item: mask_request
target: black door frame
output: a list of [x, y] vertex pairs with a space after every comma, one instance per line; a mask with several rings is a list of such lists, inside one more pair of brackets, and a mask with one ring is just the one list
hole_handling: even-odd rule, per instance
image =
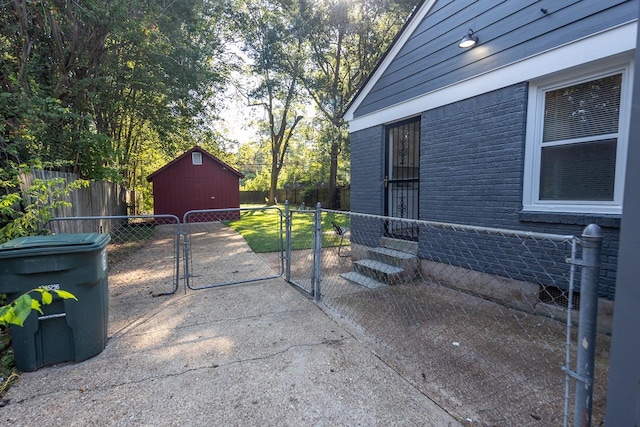
[[[386, 216], [409, 219], [419, 219], [420, 142], [420, 136], [421, 116], [411, 118], [385, 126], [384, 207]], [[388, 221], [385, 225], [385, 235], [396, 238], [408, 240], [418, 240], [418, 226], [404, 222], [396, 222]], [[396, 144], [399, 136], [401, 145]], [[394, 140], [391, 135], [397, 136]]]

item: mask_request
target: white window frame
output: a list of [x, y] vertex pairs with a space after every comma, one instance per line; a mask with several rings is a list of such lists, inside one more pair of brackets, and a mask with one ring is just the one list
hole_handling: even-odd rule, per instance
[[202, 153], [200, 152], [195, 151], [193, 152], [192, 153], [192, 164], [195, 165], [202, 165]]
[[[599, 214], [621, 214], [627, 156], [628, 136], [632, 90], [633, 63], [627, 58], [582, 67], [577, 71], [565, 72], [535, 81], [530, 83], [527, 116], [524, 174], [523, 181], [523, 211], [544, 212]], [[614, 184], [614, 196], [612, 201], [579, 201], [539, 200], [539, 193], [545, 94], [549, 91], [578, 84], [619, 73], [622, 73], [622, 82]]]

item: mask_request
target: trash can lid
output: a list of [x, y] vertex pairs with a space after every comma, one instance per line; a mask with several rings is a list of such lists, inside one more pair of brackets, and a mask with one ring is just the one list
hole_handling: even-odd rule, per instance
[[101, 233], [80, 233], [76, 234], [64, 234], [41, 236], [30, 236], [13, 239], [0, 245], [0, 258], [10, 258], [16, 256], [55, 253], [84, 252], [100, 249], [105, 246], [110, 240], [110, 235]]

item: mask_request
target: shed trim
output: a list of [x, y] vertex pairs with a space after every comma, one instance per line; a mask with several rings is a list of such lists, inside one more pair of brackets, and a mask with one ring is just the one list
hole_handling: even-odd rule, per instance
[[222, 161], [215, 156], [209, 153], [200, 146], [195, 146], [154, 172], [147, 176], [147, 181], [151, 183], [154, 177], [163, 172], [182, 159], [187, 156], [189, 156], [195, 151], [200, 152], [212, 160], [218, 163], [224, 168], [225, 168], [240, 178], [244, 178], [244, 175], [226, 163]]

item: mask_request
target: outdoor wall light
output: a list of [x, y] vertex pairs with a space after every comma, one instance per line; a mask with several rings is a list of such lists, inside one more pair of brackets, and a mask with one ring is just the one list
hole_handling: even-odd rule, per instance
[[475, 46], [478, 42], [478, 38], [474, 33], [472, 29], [469, 29], [467, 33], [459, 43], [458, 46], [461, 48], [471, 48]]

